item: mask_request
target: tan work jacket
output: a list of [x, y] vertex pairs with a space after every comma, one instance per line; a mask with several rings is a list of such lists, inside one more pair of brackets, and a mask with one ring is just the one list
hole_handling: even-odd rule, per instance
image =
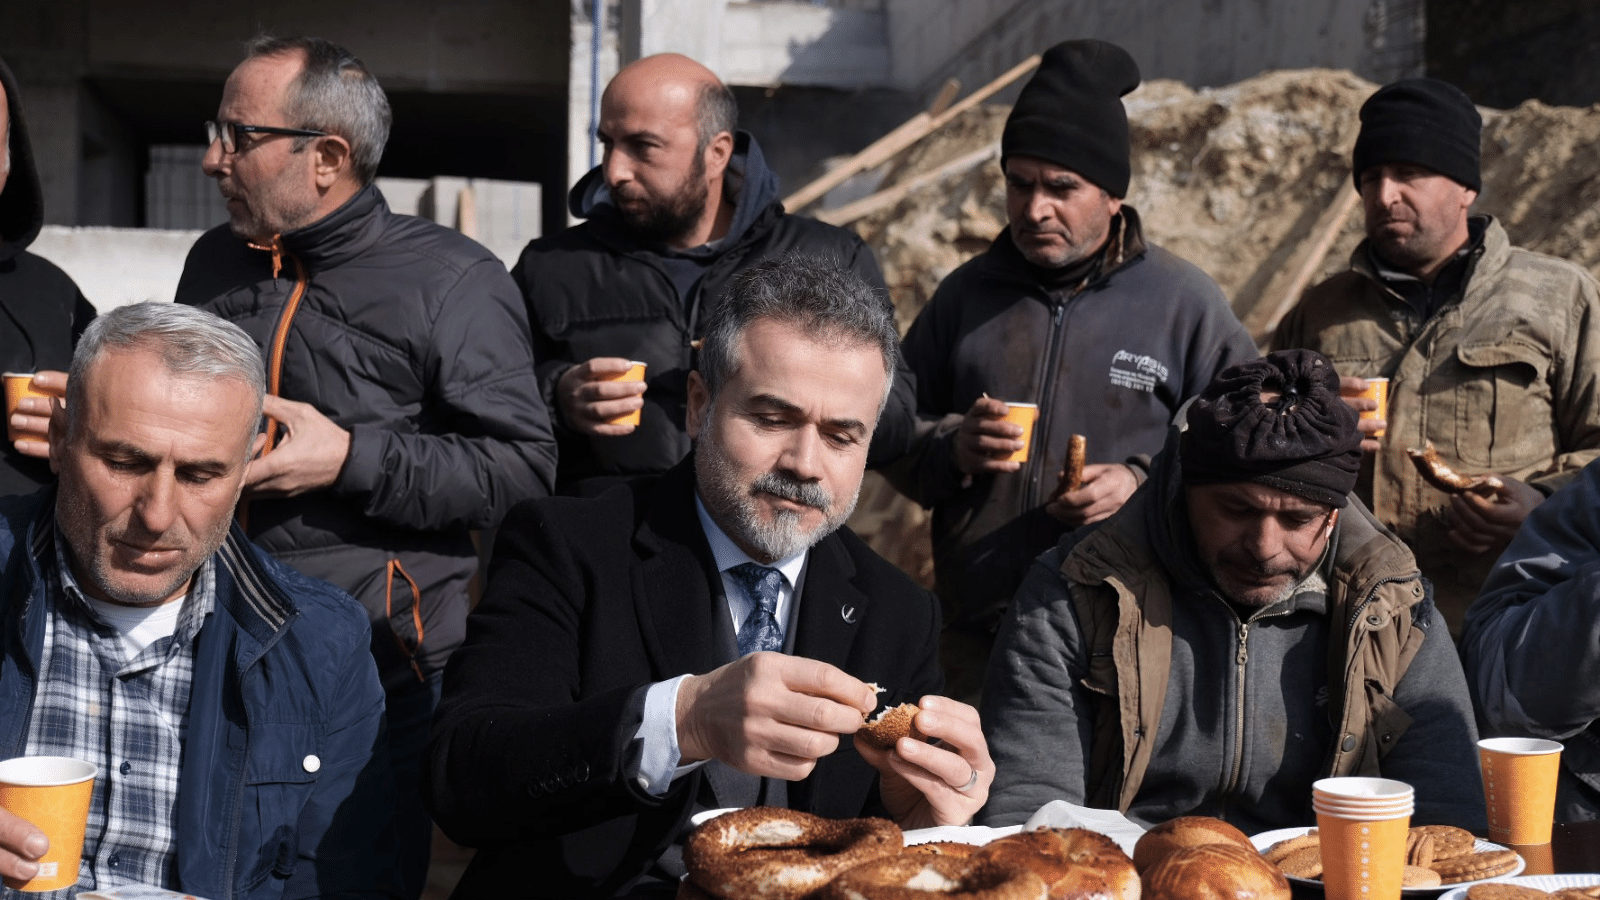
[[[1059, 574], [1067, 580], [1092, 662], [1084, 686], [1097, 696], [1087, 783], [1087, 806], [1127, 811], [1138, 794], [1159, 733], [1171, 662], [1173, 597], [1166, 566], [1153, 554], [1142, 516], [1116, 516], [1080, 543], [1062, 562]], [[1414, 623], [1411, 608], [1424, 598], [1423, 583], [1404, 548], [1380, 528], [1354, 503], [1339, 524], [1340, 537], [1328, 583], [1328, 683], [1330, 695], [1343, 698], [1334, 720], [1337, 737], [1326, 775], [1378, 775], [1380, 761], [1410, 724], [1411, 718], [1391, 697], [1426, 636]]]
[[1351, 268], [1311, 289], [1282, 322], [1273, 341], [1275, 349], [1310, 348], [1328, 357], [1341, 375], [1390, 377], [1387, 433], [1355, 493], [1411, 547], [1424, 574], [1435, 584], [1437, 602], [1454, 634], [1500, 550], [1470, 555], [1449, 542], [1449, 496], [1423, 481], [1404, 452], [1431, 439], [1444, 461], [1463, 473], [1493, 472], [1522, 480], [1549, 495], [1600, 454], [1600, 287], [1587, 272], [1568, 262], [1511, 246], [1503, 228], [1490, 218], [1460, 300], [1446, 304], [1426, 320], [1380, 280], [1370, 264], [1365, 242], [1352, 255]]

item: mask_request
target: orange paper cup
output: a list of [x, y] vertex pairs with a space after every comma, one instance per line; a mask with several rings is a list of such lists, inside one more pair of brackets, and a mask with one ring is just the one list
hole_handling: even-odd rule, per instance
[[1495, 738], [1480, 740], [1478, 744], [1489, 826], [1489, 838], [1496, 842], [1510, 844], [1545, 844], [1551, 841], [1555, 795], [1562, 745], [1554, 741], [1526, 738]]
[[76, 885], [78, 879], [81, 853], [92, 790], [98, 767], [85, 761], [64, 757], [38, 756], [14, 758], [0, 762], [0, 807], [29, 822], [45, 834], [49, 841], [49, 851], [38, 861], [39, 871], [35, 877], [26, 881], [4, 878], [6, 887], [24, 891], [49, 891]]
[[[640, 382], [644, 381], [647, 363], [638, 361], [630, 361], [630, 368], [617, 375], [602, 379], [608, 381], [626, 382], [631, 381]], [[641, 422], [642, 409], [631, 412], [608, 420], [608, 424], [624, 424], [638, 426]]]
[[[1371, 377], [1365, 379], [1366, 387], [1357, 397], [1375, 400], [1377, 404], [1377, 409], [1372, 411], [1362, 411], [1359, 415], [1361, 419], [1387, 419], [1387, 411], [1389, 391], [1389, 379], [1385, 377]], [[1374, 433], [1372, 437], [1382, 437], [1385, 432], [1381, 430]]]
[[1024, 446], [1007, 457], [1007, 461], [1024, 462], [1028, 459], [1034, 425], [1038, 417], [1038, 406], [1033, 403], [1004, 401], [1007, 405], [1007, 411], [1002, 420], [1022, 427], [1021, 439]]
[[45, 435], [21, 431], [12, 426], [10, 422], [11, 417], [17, 410], [19, 402], [26, 397], [49, 398], [49, 394], [34, 388], [32, 383], [33, 373], [4, 373], [6, 413], [6, 428], [9, 441], [14, 442], [19, 439], [29, 437], [44, 439]]
[[1317, 821], [1323, 868], [1323, 882], [1327, 900], [1399, 900], [1401, 893], [1410, 815], [1406, 814], [1387, 819], [1363, 820], [1330, 814], [1317, 810]]
[[1552, 844], [1547, 842], [1542, 844], [1525, 845], [1507, 844], [1509, 848], [1517, 852], [1524, 859], [1525, 867], [1520, 874], [1525, 875], [1545, 875], [1556, 874], [1552, 850]]

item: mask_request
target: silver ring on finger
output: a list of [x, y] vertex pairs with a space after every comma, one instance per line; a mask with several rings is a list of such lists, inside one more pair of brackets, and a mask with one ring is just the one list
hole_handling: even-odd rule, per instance
[[971, 767], [971, 775], [964, 785], [953, 788], [958, 792], [966, 793], [970, 791], [977, 785], [979, 778], [979, 773], [975, 767]]

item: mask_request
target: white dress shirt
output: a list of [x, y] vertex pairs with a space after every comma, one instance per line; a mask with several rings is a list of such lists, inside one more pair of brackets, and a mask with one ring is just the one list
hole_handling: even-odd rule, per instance
[[[809, 550], [770, 564], [760, 563], [741, 550], [711, 518], [697, 495], [695, 507], [722, 582], [735, 635], [758, 604], [729, 570], [745, 563], [754, 563], [776, 569], [783, 575], [775, 617], [784, 631], [785, 647], [789, 645], [788, 625], [803, 580]], [[685, 675], [652, 684], [647, 690], [641, 724], [634, 737], [641, 741], [640, 768], [634, 776], [641, 788], [655, 795], [665, 794], [674, 779], [702, 765], [704, 761], [680, 765], [681, 753], [677, 738], [676, 706], [678, 693]]]

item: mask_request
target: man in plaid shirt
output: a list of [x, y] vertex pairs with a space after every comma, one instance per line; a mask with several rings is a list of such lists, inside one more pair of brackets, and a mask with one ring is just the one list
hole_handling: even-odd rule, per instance
[[[78, 885], [37, 899], [126, 884], [156, 885], [213, 898], [390, 895], [394, 865], [381, 690], [371, 655], [365, 611], [342, 591], [299, 575], [264, 555], [230, 524], [251, 457], [259, 449], [264, 367], [254, 342], [237, 327], [195, 308], [153, 302], [114, 309], [86, 330], [73, 359], [66, 406], [50, 420], [50, 459], [60, 484], [33, 496], [0, 499], [0, 755], [72, 756], [97, 765]], [[48, 843], [34, 826], [0, 809], [0, 874], [26, 880]]]

